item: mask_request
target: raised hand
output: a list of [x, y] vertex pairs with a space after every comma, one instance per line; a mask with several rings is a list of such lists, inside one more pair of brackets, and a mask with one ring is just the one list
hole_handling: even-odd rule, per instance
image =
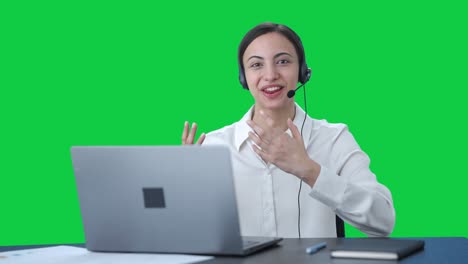
[[[194, 122], [191, 127], [191, 129], [190, 129], [188, 121], [185, 121], [182, 136], [182, 144], [185, 145], [193, 145], [197, 129], [197, 124]], [[201, 145], [205, 139], [205, 133], [202, 133], [196, 143], [197, 144]]]

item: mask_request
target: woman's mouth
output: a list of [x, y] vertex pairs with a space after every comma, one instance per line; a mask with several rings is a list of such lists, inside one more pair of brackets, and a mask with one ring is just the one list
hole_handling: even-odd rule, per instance
[[283, 89], [285, 87], [281, 86], [272, 86], [270, 87], [269, 87], [262, 89], [262, 92], [265, 96], [269, 98], [273, 98], [279, 95]]

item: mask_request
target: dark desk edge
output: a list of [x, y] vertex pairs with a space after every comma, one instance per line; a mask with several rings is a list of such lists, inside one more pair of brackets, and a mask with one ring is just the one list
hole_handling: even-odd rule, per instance
[[[72, 246], [84, 248], [86, 247], [86, 243], [76, 243], [70, 244], [64, 243], [62, 244], [52, 244], [30, 245], [12, 245], [4, 246], [0, 245], [0, 252], [3, 252], [17, 250], [29, 249], [38, 248], [48, 247], [59, 246]], [[421, 240], [442, 239], [467, 239], [467, 237], [391, 237], [389, 238], [396, 239], [417, 239]], [[352, 238], [306, 238], [303, 240], [308, 239], [315, 239], [319, 240], [323, 239], [324, 240], [335, 239], [339, 240], [348, 239], [354, 239]], [[282, 240], [298, 240], [298, 238], [286, 238]], [[359, 237], [354, 237], [357, 238], [361, 238]]]

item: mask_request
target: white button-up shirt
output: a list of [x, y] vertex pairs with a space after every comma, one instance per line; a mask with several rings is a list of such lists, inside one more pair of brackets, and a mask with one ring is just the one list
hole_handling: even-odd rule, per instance
[[[302, 135], [309, 157], [321, 166], [321, 171], [313, 187], [303, 183], [300, 195], [301, 213], [301, 237], [336, 237], [335, 214], [339, 215], [342, 219], [370, 236], [387, 236], [393, 230], [395, 215], [390, 191], [376, 180], [375, 176], [369, 169], [370, 159], [360, 148], [344, 124], [331, 124], [323, 120], [316, 120], [307, 116]], [[285, 172], [273, 165], [265, 163], [252, 149], [253, 142], [248, 138], [248, 132], [253, 130], [245, 123], [252, 117], [252, 107], [240, 121], [207, 134], [204, 144], [219, 144], [226, 145], [231, 149], [234, 179], [242, 236], [263, 236], [298, 237], [298, 197], [300, 178]], [[296, 103], [296, 114], [293, 122], [300, 130], [305, 113]]]

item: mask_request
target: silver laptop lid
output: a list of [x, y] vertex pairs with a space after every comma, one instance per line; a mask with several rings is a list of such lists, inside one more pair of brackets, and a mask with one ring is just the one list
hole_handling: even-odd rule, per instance
[[150, 252], [217, 254], [242, 254], [242, 246], [229, 149], [221, 146], [196, 146], [94, 147], [72, 147], [72, 160], [78, 189], [81, 212], [83, 220], [87, 249], [95, 251]]

